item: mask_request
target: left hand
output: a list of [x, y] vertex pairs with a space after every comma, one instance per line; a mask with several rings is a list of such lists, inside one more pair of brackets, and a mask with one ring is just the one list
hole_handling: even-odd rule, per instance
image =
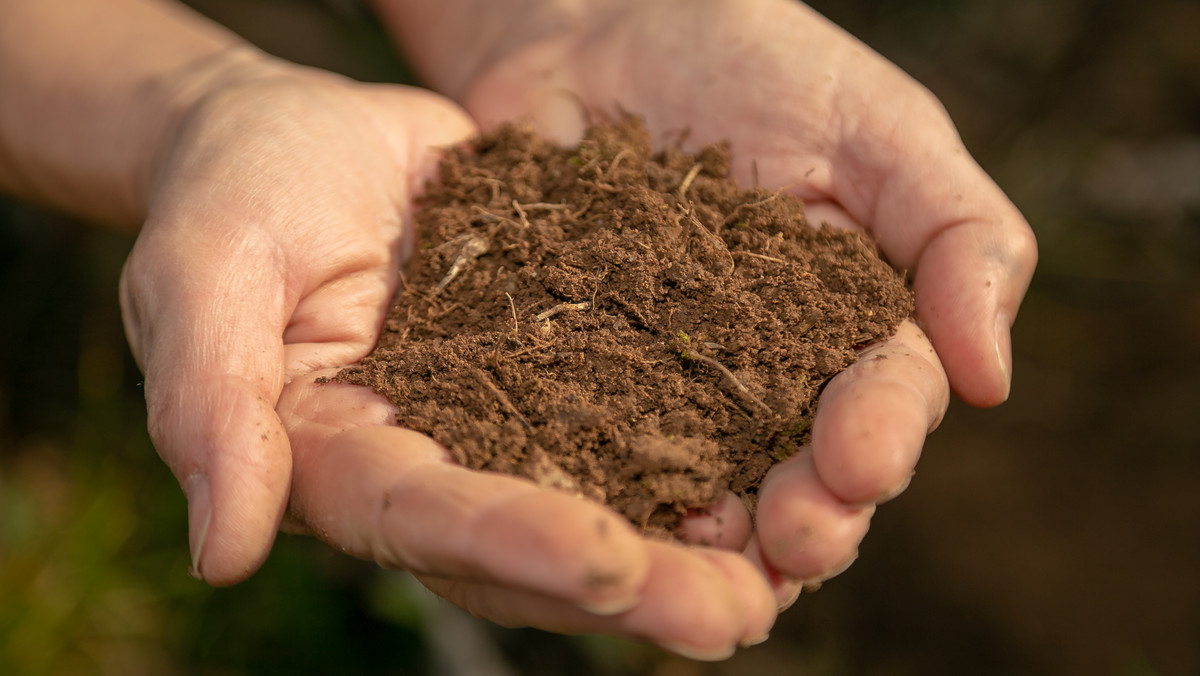
[[[988, 407], [1006, 399], [1010, 381], [1009, 331], [1037, 258], [1032, 233], [1022, 216], [968, 154], [943, 108], [930, 93], [890, 63], [800, 3], [789, 0], [620, 0], [595, 4], [591, 13], [508, 49], [454, 93], [484, 128], [509, 119], [531, 118], [540, 130], [568, 142], [581, 136], [587, 113], [616, 114], [619, 108], [642, 116], [660, 145], [687, 132], [687, 146], [726, 139], [732, 143], [734, 174], [742, 183], [787, 188], [805, 201], [809, 220], [869, 231], [894, 266], [913, 271], [918, 318], [930, 336], [910, 322], [832, 381], [821, 396], [811, 449], [772, 469], [761, 488], [756, 533], [726, 531], [722, 546], [744, 550], [772, 583], [781, 606], [794, 599], [801, 585], [827, 579], [852, 562], [876, 505], [903, 490], [912, 475], [926, 435], [939, 423], [948, 403], [950, 385], [968, 403]], [[704, 531], [704, 523], [689, 523], [683, 533]]]

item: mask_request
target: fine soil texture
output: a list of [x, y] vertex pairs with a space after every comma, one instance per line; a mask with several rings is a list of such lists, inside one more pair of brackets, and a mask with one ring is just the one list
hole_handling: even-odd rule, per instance
[[398, 424], [427, 434], [449, 448], [456, 461], [472, 469], [508, 473], [609, 504], [648, 534], [667, 534], [687, 511], [712, 504], [731, 489], [753, 507], [758, 486], [768, 468], [808, 443], [818, 392], [831, 377], [854, 362], [861, 347], [886, 337], [913, 311], [906, 279], [880, 258], [871, 240], [860, 234], [807, 223], [801, 202], [783, 192], [742, 188], [729, 177], [729, 146], [711, 144], [694, 155], [670, 148], [656, 153], [640, 121], [631, 118], [592, 127], [578, 147], [562, 148], [519, 126], [506, 126], [447, 153], [416, 214], [419, 250], [411, 260], [375, 352], [337, 375], [339, 381], [368, 386], [398, 404]]

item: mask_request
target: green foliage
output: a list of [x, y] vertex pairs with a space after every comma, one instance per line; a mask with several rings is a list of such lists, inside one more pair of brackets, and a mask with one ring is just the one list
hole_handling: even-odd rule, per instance
[[679, 357], [687, 361], [691, 361], [695, 359], [695, 356], [690, 352], [688, 348], [691, 344], [691, 339], [689, 335], [683, 331], [679, 331], [676, 335], [677, 342], [679, 343], [680, 347], [678, 354]]

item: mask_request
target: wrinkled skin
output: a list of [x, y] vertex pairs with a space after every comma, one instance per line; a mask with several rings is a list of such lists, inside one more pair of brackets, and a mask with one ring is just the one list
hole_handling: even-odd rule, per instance
[[[802, 585], [835, 575], [852, 561], [876, 505], [905, 488], [926, 435], [941, 420], [951, 389], [977, 406], [998, 404], [1008, 393], [1008, 331], [1036, 259], [1032, 237], [1022, 217], [968, 156], [940, 105], [908, 77], [797, 3], [759, 2], [633, 2], [602, 21], [514, 46], [455, 92], [467, 113], [436, 95], [401, 87], [364, 85], [276, 63], [213, 88], [174, 131], [160, 166], [145, 224], [124, 272], [121, 295], [130, 342], [145, 373], [151, 437], [187, 492], [194, 573], [213, 584], [235, 584], [261, 565], [279, 528], [311, 534], [350, 554], [411, 571], [435, 592], [495, 622], [574, 632], [602, 632], [646, 638], [688, 656], [715, 659], [766, 637], [778, 608], [792, 601]], [[741, 503], [728, 499], [683, 526], [684, 539], [712, 538], [716, 518], [726, 524], [714, 548], [646, 541], [616, 514], [597, 505], [505, 476], [475, 473], [453, 465], [431, 439], [395, 427], [392, 405], [363, 388], [314, 382], [370, 352], [395, 289], [413, 196], [432, 169], [436, 149], [504, 120], [529, 116], [547, 132], [569, 141], [583, 129], [582, 110], [613, 112], [616, 105], [642, 115], [661, 142], [689, 130], [687, 145], [728, 138], [733, 144], [736, 175], [744, 182], [789, 189], [807, 201], [810, 218], [870, 231], [895, 266], [913, 271], [921, 329], [910, 323], [829, 384], [820, 403], [811, 448], [771, 470], [762, 489], [754, 531]]]
[[554, 34], [513, 49], [505, 57], [466, 82], [462, 96], [465, 107], [485, 128], [510, 118], [529, 118], [544, 132], [568, 141], [578, 138], [588, 118], [631, 111], [643, 117], [661, 145], [684, 139], [685, 148], [727, 138], [732, 144], [735, 176], [745, 184], [785, 188], [804, 199], [809, 220], [869, 231], [893, 265], [913, 273], [919, 323], [904, 324], [894, 338], [865, 352], [859, 362], [834, 380], [822, 394], [811, 448], [771, 470], [762, 488], [754, 533], [736, 501], [725, 500], [715, 514], [741, 528], [695, 520], [685, 525], [684, 536], [743, 551], [768, 575], [780, 603], [793, 599], [801, 582], [819, 583], [850, 565], [876, 505], [903, 491], [912, 476], [925, 436], [937, 426], [948, 404], [949, 387], [973, 406], [992, 406], [1007, 399], [1011, 374], [1009, 331], [1037, 260], [1034, 238], [1024, 218], [968, 155], [943, 108], [927, 90], [856, 40], [797, 2], [666, 1], [622, 4], [603, 20], [589, 21], [572, 34]]

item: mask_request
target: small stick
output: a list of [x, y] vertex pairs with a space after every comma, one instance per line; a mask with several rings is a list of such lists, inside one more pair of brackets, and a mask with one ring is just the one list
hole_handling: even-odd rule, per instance
[[481, 178], [482, 181], [490, 185], [492, 193], [491, 201], [494, 202], [500, 198], [500, 189], [505, 184], [501, 180], [493, 178]]
[[624, 157], [634, 154], [630, 148], [624, 148], [612, 160], [607, 170], [606, 176], [611, 177], [621, 162]]
[[597, 181], [592, 181], [580, 178], [578, 182], [583, 184], [605, 192], [614, 193], [621, 192], [618, 188], [610, 184]]
[[688, 209], [685, 213], [693, 224], [701, 231], [715, 242], [721, 250], [722, 250], [729, 256], [731, 267], [728, 274], [732, 274], [736, 267], [736, 263], [731, 252], [723, 239], [704, 226], [695, 215], [694, 210]]
[[566, 204], [557, 203], [535, 202], [519, 205], [525, 209], [530, 210], [538, 209], [551, 211], [558, 210], [566, 210], [570, 208], [570, 206]]
[[767, 261], [783, 264], [788, 263], [785, 260], [761, 254], [744, 251], [733, 251], [734, 254], [743, 255]]
[[509, 224], [513, 226], [520, 227], [519, 223], [511, 219], [491, 212], [479, 205], [471, 205], [473, 211], [477, 212], [480, 216], [479, 220], [486, 223], [499, 222]]
[[441, 308], [437, 313], [433, 312], [433, 308], [431, 305], [427, 316], [431, 319], [435, 321], [447, 316], [456, 310], [457, 310], [463, 306], [460, 302], [454, 302], [449, 305]]
[[573, 220], [577, 220], [583, 216], [591, 207], [595, 200], [594, 196], [589, 196], [587, 201], [581, 208], [571, 213], [571, 217]]
[[729, 216], [725, 219], [724, 224], [728, 224], [735, 221], [739, 213], [744, 209], [748, 209], [768, 203], [778, 198], [784, 189], [780, 189], [767, 197], [753, 202], [740, 204], [731, 211]]
[[515, 199], [511, 201], [514, 209], [518, 214], [520, 219], [520, 225], [524, 228], [528, 228], [530, 224], [525, 211], [519, 203]]
[[[557, 340], [556, 338], [546, 343], [539, 343], [534, 339], [535, 344], [531, 346], [512, 353], [505, 356], [506, 359], [511, 359], [531, 353], [535, 351], [548, 348], [553, 346]], [[533, 334], [527, 334], [527, 337], [532, 337]]]
[[488, 388], [507, 411], [519, 420], [527, 430], [532, 430], [532, 426], [513, 404], [506, 394], [496, 386], [492, 380], [484, 370], [477, 368], [474, 369], [476, 378]]
[[720, 248], [725, 249], [728, 253], [728, 248], [724, 240], [703, 225], [695, 215], [694, 211], [690, 209], [686, 209], [684, 212], [692, 223], [701, 231], [715, 242]]
[[514, 324], [513, 333], [514, 336], [519, 335], [519, 325], [514, 300], [510, 293], [504, 292], [510, 304], [510, 307]]
[[576, 303], [561, 303], [539, 314], [534, 318], [538, 321], [543, 321], [562, 312], [572, 310], [589, 310], [591, 306], [591, 301], [583, 301]]
[[464, 245], [462, 251], [445, 276], [435, 288], [434, 294], [440, 293], [464, 268], [488, 250], [488, 242], [472, 235]]
[[604, 271], [598, 280], [591, 296], [589, 303], [589, 307], [584, 309], [594, 309], [596, 306], [596, 299], [600, 286], [606, 277], [609, 275], [610, 271], [606, 263]]
[[410, 290], [403, 267], [398, 269], [398, 278], [400, 283], [395, 290], [393, 296], [393, 303], [398, 302], [398, 301], [402, 295]]
[[678, 189], [677, 194], [680, 200], [684, 199], [688, 190], [702, 168], [701, 163], [696, 163], [687, 173], [683, 179]]
[[728, 379], [742, 396], [767, 412], [768, 415], [774, 416], [773, 410], [747, 388], [741, 382], [731, 371], [717, 360], [713, 358], [695, 351], [687, 350], [684, 354], [686, 359], [692, 359], [700, 361], [708, 365], [717, 370]]

